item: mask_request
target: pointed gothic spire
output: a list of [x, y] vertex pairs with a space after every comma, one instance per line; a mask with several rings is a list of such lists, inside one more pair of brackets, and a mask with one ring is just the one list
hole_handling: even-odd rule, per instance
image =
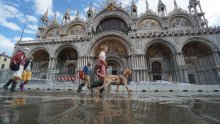
[[176, 1], [177, 0], [174, 0], [174, 9], [178, 9], [178, 5]]
[[201, 5], [200, 0], [189, 0], [189, 4], [188, 8], [190, 13], [195, 15], [203, 21], [200, 22], [202, 23], [198, 25], [201, 27], [205, 27], [203, 26], [208, 27], [208, 22], [206, 18], [205, 17], [204, 13], [203, 13]]
[[57, 13], [55, 13], [54, 18], [52, 22], [53, 24], [57, 24], [58, 22], [57, 17]]
[[69, 7], [68, 8], [66, 12], [67, 15], [70, 15], [71, 13], [71, 11]]
[[92, 2], [91, 4], [90, 2], [89, 10], [88, 8], [87, 14], [93, 14]]
[[91, 21], [93, 17], [93, 13], [92, 2], [89, 7], [89, 10], [87, 12], [87, 21]]
[[90, 3], [89, 10], [87, 11], [93, 11], [92, 8], [92, 3]]
[[41, 18], [41, 22], [43, 25], [47, 25], [49, 21], [48, 14], [48, 8], [47, 10], [43, 16]]
[[48, 19], [48, 8], [47, 11], [45, 13], [41, 18], [44, 19]]
[[158, 7], [157, 11], [158, 9], [158, 14], [161, 16], [165, 16], [166, 12], [166, 5], [161, 1], [163, 0], [158, 0]]
[[159, 0], [158, 2], [158, 6], [166, 5], [161, 1], [163, 0]]
[[149, 10], [149, 5], [147, 0], [146, 1], [146, 10]]
[[69, 7], [68, 8], [66, 12], [63, 16], [63, 22], [61, 23], [66, 24], [69, 22], [70, 22], [71, 16], [70, 18], [71, 14], [71, 11]]
[[132, 0], [131, 7], [131, 14], [132, 18], [137, 18], [137, 7], [134, 0]]
[[44, 15], [44, 17], [48, 17], [48, 8]]
[[132, 0], [132, 6], [136, 6], [135, 2], [136, 1]]
[[79, 15], [79, 10], [77, 9], [76, 16], [78, 19]]

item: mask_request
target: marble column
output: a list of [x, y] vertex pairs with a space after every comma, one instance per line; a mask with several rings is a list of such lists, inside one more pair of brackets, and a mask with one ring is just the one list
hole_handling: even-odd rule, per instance
[[189, 82], [188, 75], [186, 69], [186, 67], [184, 57], [182, 53], [178, 53], [174, 54], [174, 60], [176, 64], [176, 68], [177, 66], [176, 71], [177, 81], [185, 83], [188, 83]]

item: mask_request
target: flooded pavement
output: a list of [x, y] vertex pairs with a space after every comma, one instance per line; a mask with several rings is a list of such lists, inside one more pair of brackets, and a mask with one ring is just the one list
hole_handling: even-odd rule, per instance
[[1, 94], [0, 99], [0, 123], [3, 124], [74, 124], [220, 124], [220, 94], [218, 93], [213, 94], [203, 93], [199, 94], [187, 93], [156, 93], [152, 92], [138, 93], [133, 94], [129, 99], [126, 93], [112, 94], [103, 94], [98, 96], [84, 92], [85, 93], [66, 92], [58, 91], [60, 92], [44, 91], [29, 91], [12, 93], [0, 91]]

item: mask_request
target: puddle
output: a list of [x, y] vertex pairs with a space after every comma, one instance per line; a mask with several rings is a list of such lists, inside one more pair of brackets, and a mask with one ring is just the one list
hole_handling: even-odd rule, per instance
[[57, 93], [38, 91], [32, 92], [26, 92], [23, 94], [12, 94], [2, 95], [0, 98], [0, 123], [5, 124], [40, 124], [44, 123], [51, 124], [214, 124], [220, 123], [220, 97], [218, 96], [198, 96], [200, 97], [193, 96], [193, 98], [182, 97], [175, 96], [175, 98], [166, 96], [156, 96], [152, 93], [149, 95], [145, 95], [147, 100], [144, 100], [143, 94], [135, 95], [131, 98], [127, 98], [126, 95], [109, 95], [105, 94], [100, 96], [97, 96], [93, 94], [87, 94], [85, 93], [77, 94], [73, 92], [67, 92]]

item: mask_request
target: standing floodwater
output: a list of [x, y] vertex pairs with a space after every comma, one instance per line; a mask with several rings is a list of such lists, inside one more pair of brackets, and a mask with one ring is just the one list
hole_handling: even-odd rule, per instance
[[109, 97], [106, 93], [100, 96], [90, 95], [85, 93], [77, 94], [70, 92], [56, 92], [34, 91], [28, 91], [24, 93], [15, 94], [1, 93], [0, 102], [0, 124], [40, 124], [44, 123], [55, 124], [216, 124], [220, 123], [220, 98], [218, 94], [211, 97], [207, 95], [194, 96], [182, 95], [180, 96], [174, 93], [143, 93], [132, 95], [131, 98], [123, 97], [128, 95], [119, 94], [115, 95], [111, 94]]

